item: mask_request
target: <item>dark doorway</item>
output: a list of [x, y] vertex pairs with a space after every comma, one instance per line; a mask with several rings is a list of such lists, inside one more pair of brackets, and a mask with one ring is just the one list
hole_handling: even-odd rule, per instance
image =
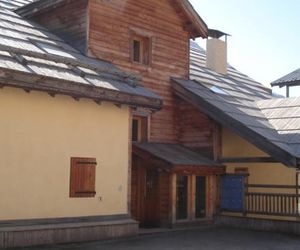
[[177, 191], [176, 200], [177, 198], [176, 207], [176, 219], [179, 220], [187, 219], [188, 211], [188, 176], [185, 176], [177, 175], [177, 188], [176, 186]]
[[140, 225], [143, 227], [147, 228], [158, 227], [160, 226], [159, 219], [159, 173], [155, 170], [148, 169], [147, 171], [146, 169], [145, 198], [145, 213], [144, 222]]
[[196, 218], [205, 218], [206, 216], [206, 178], [202, 176], [197, 176], [196, 179]]

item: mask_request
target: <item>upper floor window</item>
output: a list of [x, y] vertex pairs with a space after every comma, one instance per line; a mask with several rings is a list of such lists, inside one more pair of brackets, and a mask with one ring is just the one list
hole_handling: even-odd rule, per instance
[[132, 62], [141, 64], [148, 65], [150, 64], [151, 50], [150, 38], [149, 37], [137, 35], [136, 34], [132, 36], [131, 43], [131, 58]]

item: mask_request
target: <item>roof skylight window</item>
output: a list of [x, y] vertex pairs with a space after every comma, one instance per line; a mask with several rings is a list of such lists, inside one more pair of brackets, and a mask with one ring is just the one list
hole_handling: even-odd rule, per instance
[[211, 91], [217, 94], [227, 95], [229, 94], [220, 88], [216, 86], [212, 86], [210, 89]]
[[34, 44], [44, 51], [50, 54], [51, 54], [63, 57], [70, 58], [74, 59], [75, 57], [70, 53], [66, 52], [61, 48], [58, 46], [54, 46], [46, 43], [34, 41]]

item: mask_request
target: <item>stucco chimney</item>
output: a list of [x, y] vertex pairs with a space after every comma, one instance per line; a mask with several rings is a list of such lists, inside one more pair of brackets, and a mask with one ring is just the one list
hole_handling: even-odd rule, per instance
[[[222, 32], [217, 30], [211, 30], [210, 28], [209, 33], [209, 37], [207, 41], [206, 56], [206, 66], [212, 70], [216, 71], [218, 73], [223, 74], [227, 74], [227, 38], [228, 34]], [[223, 36], [225, 36], [225, 41], [219, 39]]]

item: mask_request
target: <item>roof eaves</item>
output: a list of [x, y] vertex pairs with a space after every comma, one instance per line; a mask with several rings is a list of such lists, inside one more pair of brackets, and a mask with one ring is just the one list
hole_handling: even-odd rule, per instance
[[300, 85], [300, 80], [293, 80], [289, 81], [281, 80], [283, 81], [278, 80], [276, 81], [271, 83], [272, 88], [273, 87], [277, 86], [281, 88], [281, 87], [288, 86], [296, 86]]
[[300, 83], [300, 68], [299, 68], [288, 74], [272, 82], [271, 85], [272, 87], [277, 86], [281, 87], [286, 86], [292, 86], [299, 85]]
[[207, 25], [197, 12], [189, 1], [190, 0], [175, 0], [180, 6], [188, 17], [193, 25], [196, 32], [194, 36], [197, 37], [207, 38], [208, 36], [208, 27]]
[[[73, 1], [74, 0], [38, 0], [36, 1], [31, 3], [23, 6], [15, 10], [16, 13], [24, 17], [28, 18], [42, 12], [48, 11], [57, 7], [63, 4]], [[206, 24], [197, 12], [189, 1], [190, 0], [175, 0], [180, 7], [190, 20], [193, 25], [194, 32], [193, 33], [194, 37], [198, 37], [207, 38], [208, 34], [208, 28]]]
[[279, 147], [270, 141], [254, 131], [249, 128], [242, 123], [233, 118], [204, 99], [194, 93], [183, 87], [180, 81], [189, 81], [181, 79], [172, 78], [172, 84], [173, 88], [178, 96], [182, 98], [186, 101], [194, 105], [213, 119], [221, 124], [225, 127], [229, 128], [240, 136], [244, 138], [251, 143], [270, 155], [287, 166], [293, 167], [297, 167], [297, 157]]
[[149, 109], [158, 110], [162, 108], [162, 99], [158, 98], [139, 95], [140, 94], [126, 93], [121, 91], [90, 85], [81, 84], [76, 82], [49, 77], [29, 74], [24, 72], [20, 72], [8, 69], [0, 69], [0, 87], [12, 87], [24, 89], [29, 92], [34, 90], [48, 93], [52, 96], [58, 94], [67, 95], [76, 99], [87, 98], [98, 102], [106, 101], [129, 106], [149, 108]]

